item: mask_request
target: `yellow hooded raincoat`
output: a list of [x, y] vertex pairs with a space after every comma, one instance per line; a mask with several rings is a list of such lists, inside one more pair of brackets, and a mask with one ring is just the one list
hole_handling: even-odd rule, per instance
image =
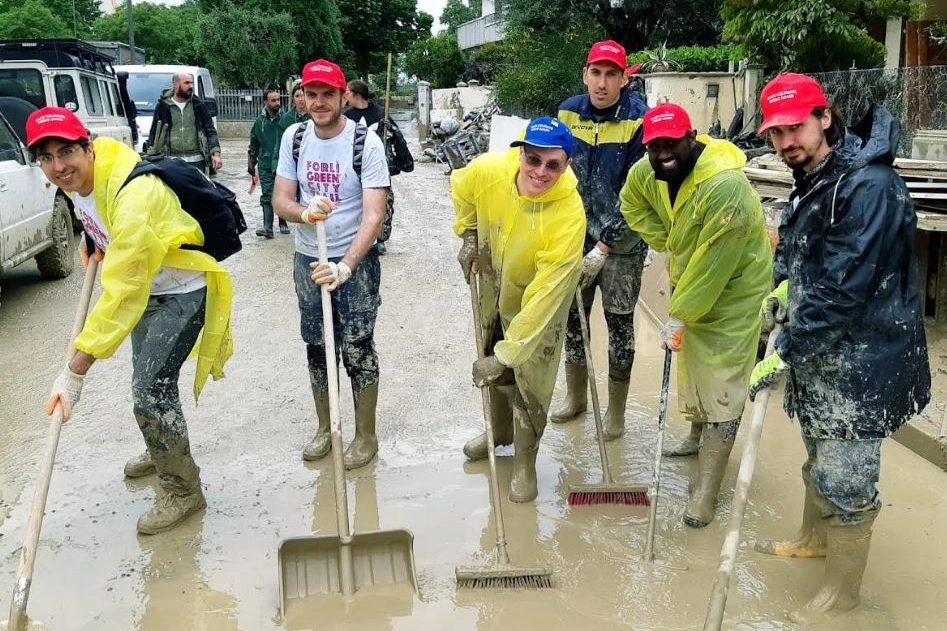
[[84, 327], [75, 340], [75, 347], [99, 360], [111, 357], [142, 317], [148, 301], [152, 279], [161, 266], [205, 272], [207, 292], [204, 328], [192, 354], [198, 357], [193, 391], [196, 400], [209, 374], [216, 379], [223, 377], [223, 366], [232, 353], [230, 314], [233, 291], [229, 273], [208, 254], [180, 248], [184, 243], [201, 244], [204, 237], [197, 222], [181, 208], [177, 198], [155, 175], [137, 177], [122, 189], [123, 184], [140, 158], [135, 151], [114, 139], [102, 137], [94, 140], [94, 196], [99, 212], [111, 238], [101, 269], [102, 294], [90, 312]]
[[686, 323], [682, 350], [678, 355], [679, 408], [683, 418], [693, 421], [722, 422], [739, 418], [742, 414], [760, 335], [759, 306], [771, 287], [772, 256], [760, 200], [741, 170], [747, 159], [734, 144], [702, 135], [697, 140], [706, 146], [694, 168], [682, 184], [672, 208], [666, 183], [656, 179], [650, 162], [645, 157], [632, 167], [620, 195], [621, 211], [630, 226], [656, 251], [669, 251], [670, 282], [673, 293], [669, 302], [669, 314]]
[[469, 229], [477, 229], [479, 241], [479, 286], [484, 340], [490, 340], [498, 317], [505, 335], [492, 352], [505, 365], [513, 368], [519, 390], [531, 412], [547, 412], [553, 393], [568, 312], [582, 269], [582, 248], [586, 227], [584, 207], [576, 188], [577, 180], [571, 169], [567, 169], [548, 191], [536, 198], [519, 195], [515, 181], [520, 167], [518, 149], [482, 155], [465, 167], [451, 173], [452, 197], [456, 212], [455, 233], [459, 236]]

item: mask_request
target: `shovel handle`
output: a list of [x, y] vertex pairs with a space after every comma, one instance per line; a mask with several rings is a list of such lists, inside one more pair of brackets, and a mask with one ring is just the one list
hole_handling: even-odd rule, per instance
[[665, 351], [659, 407], [657, 439], [654, 468], [650, 492], [651, 504], [650, 508], [644, 560], [650, 563], [655, 561], [654, 548], [654, 543], [657, 515], [657, 508], [660, 485], [660, 476], [664, 436], [666, 423], [667, 406], [672, 358], [672, 351], [668, 347]]
[[[739, 543], [740, 532], [748, 500], [748, 495], [755, 467], [765, 414], [771, 388], [759, 391], [756, 397], [749, 436], [744, 448], [737, 479], [727, 533], [722, 547], [720, 561], [709, 604], [703, 631], [717, 631], [721, 629], [731, 579]], [[772, 354], [776, 340], [784, 327], [778, 322], [769, 335], [765, 356]]]
[[[12, 631], [26, 629], [26, 609], [42, 524], [63, 421], [62, 405], [57, 405], [49, 421], [45, 455], [41, 464], [26, 530], [26, 535], [21, 551], [16, 583], [11, 601], [8, 630]], [[94, 256], [90, 256], [74, 318], [66, 354], [66, 362], [70, 360], [75, 353], [73, 342], [83, 328], [91, 301], [98, 266], [98, 262]]]

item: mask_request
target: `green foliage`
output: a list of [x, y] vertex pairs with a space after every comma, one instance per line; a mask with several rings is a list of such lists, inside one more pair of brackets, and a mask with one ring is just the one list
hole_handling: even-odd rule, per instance
[[481, 10], [481, 4], [480, 0], [470, 0], [469, 4], [465, 3], [464, 0], [448, 0], [439, 18], [439, 23], [449, 31], [455, 32], [460, 24], [473, 20], [480, 16]]
[[7, 39], [22, 39], [68, 37], [72, 36], [71, 20], [68, 28], [61, 18], [55, 15], [39, 0], [27, 0], [22, 4], [12, 7], [0, 14], [0, 38]]
[[[712, 72], [727, 71], [730, 60], [736, 62], [744, 57], [743, 52], [738, 46], [723, 46], [709, 47], [686, 46], [675, 48], [667, 49], [665, 57], [670, 62], [677, 65], [676, 70], [683, 72]], [[646, 63], [651, 59], [647, 51], [629, 54], [629, 64]]]
[[470, 52], [467, 57], [467, 63], [464, 75], [464, 79], [476, 79], [485, 85], [493, 83], [494, 79], [513, 63], [513, 48], [502, 41], [488, 44], [479, 47]]
[[[266, 14], [259, 11], [224, 5], [201, 17], [201, 46], [207, 60], [207, 65], [225, 84], [237, 88], [261, 88], [279, 85], [296, 69], [296, 47], [295, 28], [292, 16], [287, 13]], [[273, 33], [280, 33], [281, 37], [273, 37]]]
[[433, 88], [453, 87], [463, 74], [465, 66], [464, 59], [458, 47], [456, 34], [451, 32], [445, 32], [426, 40], [415, 43], [408, 52], [405, 58], [405, 70], [408, 74], [415, 75], [418, 79], [430, 82]]
[[409, 49], [414, 43], [429, 38], [433, 17], [425, 13], [417, 13], [416, 0], [338, 0], [341, 17], [340, 24], [344, 45], [353, 55], [351, 62], [357, 70], [358, 77], [367, 77], [371, 73], [385, 73], [387, 53], [400, 53]]
[[[48, 0], [40, 0], [42, 4], [64, 23], [70, 31], [70, 37], [74, 28], [79, 38], [88, 38], [92, 32], [92, 26], [95, 20], [102, 15], [97, 0]], [[7, 5], [12, 6], [19, 4], [10, 1]]]
[[[135, 32], [135, 45], [144, 49], [148, 63], [165, 63], [169, 64], [206, 65], [205, 61], [197, 47], [199, 36], [199, 12], [196, 4], [190, 2], [174, 7], [143, 2], [133, 4], [133, 21]], [[96, 20], [93, 26], [93, 36], [97, 39], [107, 41], [128, 41], [127, 9], [123, 4], [114, 14], [103, 16]]]
[[785, 2], [781, 0], [724, 0], [722, 15], [725, 21], [724, 38], [743, 45], [755, 62], [761, 63], [772, 71], [785, 70], [816, 72], [850, 68], [853, 64], [857, 68], [877, 67], [884, 61], [885, 47], [869, 37], [865, 29], [867, 23], [875, 19], [900, 16], [914, 16], [918, 10], [907, 0], [809, 0], [805, 2]]

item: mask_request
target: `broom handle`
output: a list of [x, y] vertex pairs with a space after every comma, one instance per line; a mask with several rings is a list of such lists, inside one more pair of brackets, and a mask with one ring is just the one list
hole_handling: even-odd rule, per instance
[[660, 473], [663, 443], [666, 420], [668, 395], [671, 367], [672, 352], [668, 347], [665, 352], [660, 399], [658, 421], [658, 434], [652, 483], [650, 491], [651, 502], [644, 558], [646, 562], [653, 562], [655, 558], [654, 553], [654, 539], [656, 526], [658, 498], [660, 482]]
[[[714, 584], [703, 629], [707, 631], [720, 631], [728, 595], [730, 582], [738, 548], [740, 531], [748, 500], [748, 495], [755, 467], [766, 409], [771, 389], [767, 388], [757, 393], [749, 436], [744, 448], [738, 475], [727, 533], [721, 551], [720, 563]], [[771, 355], [777, 338], [783, 327], [778, 322], [769, 335], [765, 356]]]
[[[501, 501], [496, 469], [496, 461], [494, 452], [495, 446], [493, 430], [493, 422], [490, 404], [489, 386], [480, 387], [481, 393], [487, 443], [488, 459], [490, 471], [490, 494], [495, 523], [496, 535], [496, 551], [498, 564], [509, 566], [510, 562], [507, 545], [504, 522], [501, 510]], [[470, 296], [474, 322], [474, 329], [478, 360], [485, 357], [485, 352], [481, 320], [481, 312], [477, 284], [477, 274], [470, 270], [469, 276]]]
[[603, 471], [603, 483], [609, 485], [614, 484], [609, 465], [605, 446], [601, 414], [596, 382], [596, 375], [593, 364], [589, 328], [584, 306], [581, 286], [576, 289], [575, 297], [579, 315], [581, 332], [584, 346], [589, 385], [591, 394], [597, 440]]
[[[339, 396], [338, 369], [336, 357], [331, 294], [326, 285], [321, 285], [321, 300], [323, 320], [323, 330], [328, 377], [331, 449], [333, 457], [334, 489], [335, 493], [338, 530], [340, 541], [340, 559], [341, 587], [343, 595], [352, 596], [355, 590], [354, 567], [351, 544], [353, 539], [350, 526], [346, 484], [342, 452], [341, 424], [339, 410]], [[316, 221], [316, 228], [320, 263], [328, 263], [325, 221]]]
[[387, 59], [387, 70], [386, 83], [385, 104], [384, 109], [385, 131], [387, 134], [387, 121], [389, 113], [390, 93], [392, 58], [392, 54], [388, 52]]
[[[27, 533], [22, 547], [16, 581], [11, 601], [8, 629], [18, 631], [27, 627], [26, 610], [31, 585], [39, 539], [62, 426], [62, 406], [57, 405], [49, 422], [45, 456], [41, 464], [27, 525]], [[98, 264], [96, 257], [90, 254], [79, 299], [77, 305], [66, 355], [67, 363], [75, 353], [73, 342], [83, 328], [93, 292]]]

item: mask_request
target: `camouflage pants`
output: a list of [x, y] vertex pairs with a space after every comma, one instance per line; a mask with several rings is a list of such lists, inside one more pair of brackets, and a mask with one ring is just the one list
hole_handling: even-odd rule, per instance
[[[610, 254], [594, 282], [587, 288], [581, 291], [587, 319], [591, 311], [596, 288], [600, 288], [603, 309], [609, 337], [608, 352], [608, 363], [609, 379], [618, 382], [629, 382], [635, 353], [634, 312], [640, 292], [642, 274], [647, 247], [642, 243], [627, 254]], [[576, 365], [586, 363], [577, 304], [573, 300], [568, 319], [565, 344], [566, 363]]]
[[881, 439], [854, 440], [824, 439], [812, 438], [802, 434], [808, 457], [802, 468], [803, 483], [816, 492], [817, 502], [824, 517], [833, 517], [843, 524], [856, 524], [862, 521], [864, 515], [878, 510], [880, 502], [876, 485], [880, 475], [880, 463]]
[[198, 482], [198, 470], [190, 455], [188, 432], [181, 406], [178, 383], [181, 368], [197, 340], [204, 322], [206, 287], [189, 293], [156, 295], [150, 297], [143, 315], [131, 333], [133, 370], [132, 387], [134, 413], [148, 450], [156, 466], [161, 485], [168, 491], [184, 494], [192, 490]]
[[[353, 392], [359, 392], [379, 381], [378, 358], [374, 343], [374, 328], [378, 309], [381, 303], [380, 290], [380, 264], [377, 252], [373, 248], [354, 271], [351, 278], [331, 292], [333, 322], [336, 356], [341, 358], [352, 384]], [[309, 264], [317, 259], [296, 252], [294, 263], [294, 279], [300, 313], [301, 335], [307, 346], [307, 356], [311, 383], [314, 391], [328, 392], [328, 378], [323, 331], [321, 287], [311, 280]], [[329, 259], [337, 263], [342, 257]]]

